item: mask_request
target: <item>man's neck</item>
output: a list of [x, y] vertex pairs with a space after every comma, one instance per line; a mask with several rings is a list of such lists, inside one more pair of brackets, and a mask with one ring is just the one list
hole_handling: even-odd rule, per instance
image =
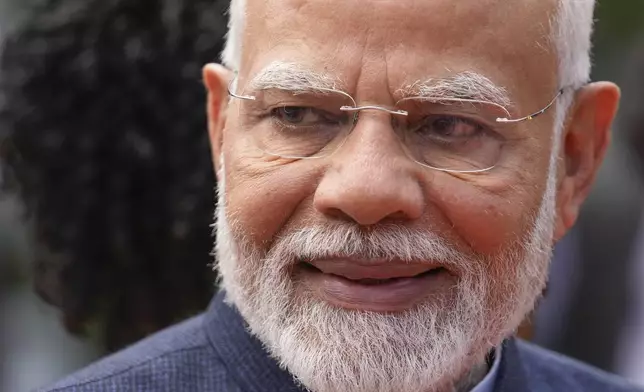
[[483, 361], [474, 366], [465, 376], [457, 381], [450, 392], [469, 392], [475, 388], [485, 377], [490, 370], [492, 361], [487, 358]]

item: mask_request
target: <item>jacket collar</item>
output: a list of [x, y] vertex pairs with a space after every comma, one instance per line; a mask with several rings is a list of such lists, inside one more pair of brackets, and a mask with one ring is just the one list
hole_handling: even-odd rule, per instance
[[204, 320], [206, 333], [214, 349], [238, 385], [246, 392], [262, 392], [269, 391], [300, 392], [305, 390], [298, 387], [292, 375], [279, 367], [278, 362], [268, 355], [261, 342], [250, 333], [246, 322], [235, 308], [224, 301], [225, 293], [221, 291], [216, 294], [207, 311]]
[[[222, 360], [228, 371], [243, 391], [263, 392], [269, 390], [289, 392], [301, 392], [306, 390], [299, 387], [290, 373], [280, 367], [277, 361], [268, 355], [261, 342], [249, 333], [247, 324], [235, 308], [225, 303], [224, 299], [225, 293], [221, 291], [216, 294], [207, 311], [204, 318], [206, 333], [215, 351]], [[526, 375], [521, 360], [521, 356], [515, 340], [511, 338], [503, 342], [503, 351], [494, 390], [496, 392], [511, 392], [522, 391], [529, 392]]]
[[496, 392], [513, 392], [518, 391], [529, 392], [533, 389], [529, 386], [529, 381], [525, 371], [520, 351], [515, 338], [510, 338], [503, 343], [503, 352], [494, 390]]

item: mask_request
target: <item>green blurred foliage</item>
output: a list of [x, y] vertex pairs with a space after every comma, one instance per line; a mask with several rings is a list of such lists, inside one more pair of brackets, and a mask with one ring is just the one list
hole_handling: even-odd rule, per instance
[[595, 27], [594, 44], [594, 79], [618, 80], [628, 66], [624, 62], [630, 61], [633, 48], [644, 40], [644, 0], [599, 0], [595, 15], [597, 22]]
[[600, 0], [596, 12], [596, 19], [598, 19], [597, 30], [597, 34], [598, 44], [616, 44], [620, 46], [627, 46], [631, 44], [634, 37], [644, 32], [644, 0]]

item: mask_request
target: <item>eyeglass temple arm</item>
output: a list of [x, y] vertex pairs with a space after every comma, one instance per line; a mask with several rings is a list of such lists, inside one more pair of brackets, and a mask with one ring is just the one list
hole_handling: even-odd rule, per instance
[[233, 97], [236, 98], [244, 100], [256, 100], [256, 97], [254, 96], [238, 95], [229, 90], [228, 89], [228, 94]]
[[228, 94], [233, 97], [236, 98], [244, 100], [256, 100], [256, 97], [254, 96], [243, 95], [239, 95], [233, 92], [233, 84], [236, 82], [237, 78], [235, 77], [233, 78], [232, 78], [228, 86]]
[[497, 118], [496, 121], [502, 123], [517, 123], [532, 119], [544, 113], [553, 106], [556, 101], [563, 93], [565, 89], [561, 88], [556, 95], [548, 105], [542, 109], [534, 113], [524, 117], [516, 119], [501, 118]]

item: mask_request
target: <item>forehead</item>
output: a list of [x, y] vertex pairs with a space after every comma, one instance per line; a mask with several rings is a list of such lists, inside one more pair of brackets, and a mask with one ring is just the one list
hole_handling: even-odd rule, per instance
[[461, 71], [477, 71], [511, 91], [529, 86], [533, 93], [551, 93], [556, 87], [556, 52], [551, 41], [551, 22], [555, 16], [557, 0], [370, 0], [250, 0], [247, 5], [247, 17], [242, 60], [242, 74], [253, 74], [272, 61], [294, 61], [336, 75], [354, 84], [364, 80], [374, 83], [384, 83], [394, 88], [417, 78], [444, 76]]

